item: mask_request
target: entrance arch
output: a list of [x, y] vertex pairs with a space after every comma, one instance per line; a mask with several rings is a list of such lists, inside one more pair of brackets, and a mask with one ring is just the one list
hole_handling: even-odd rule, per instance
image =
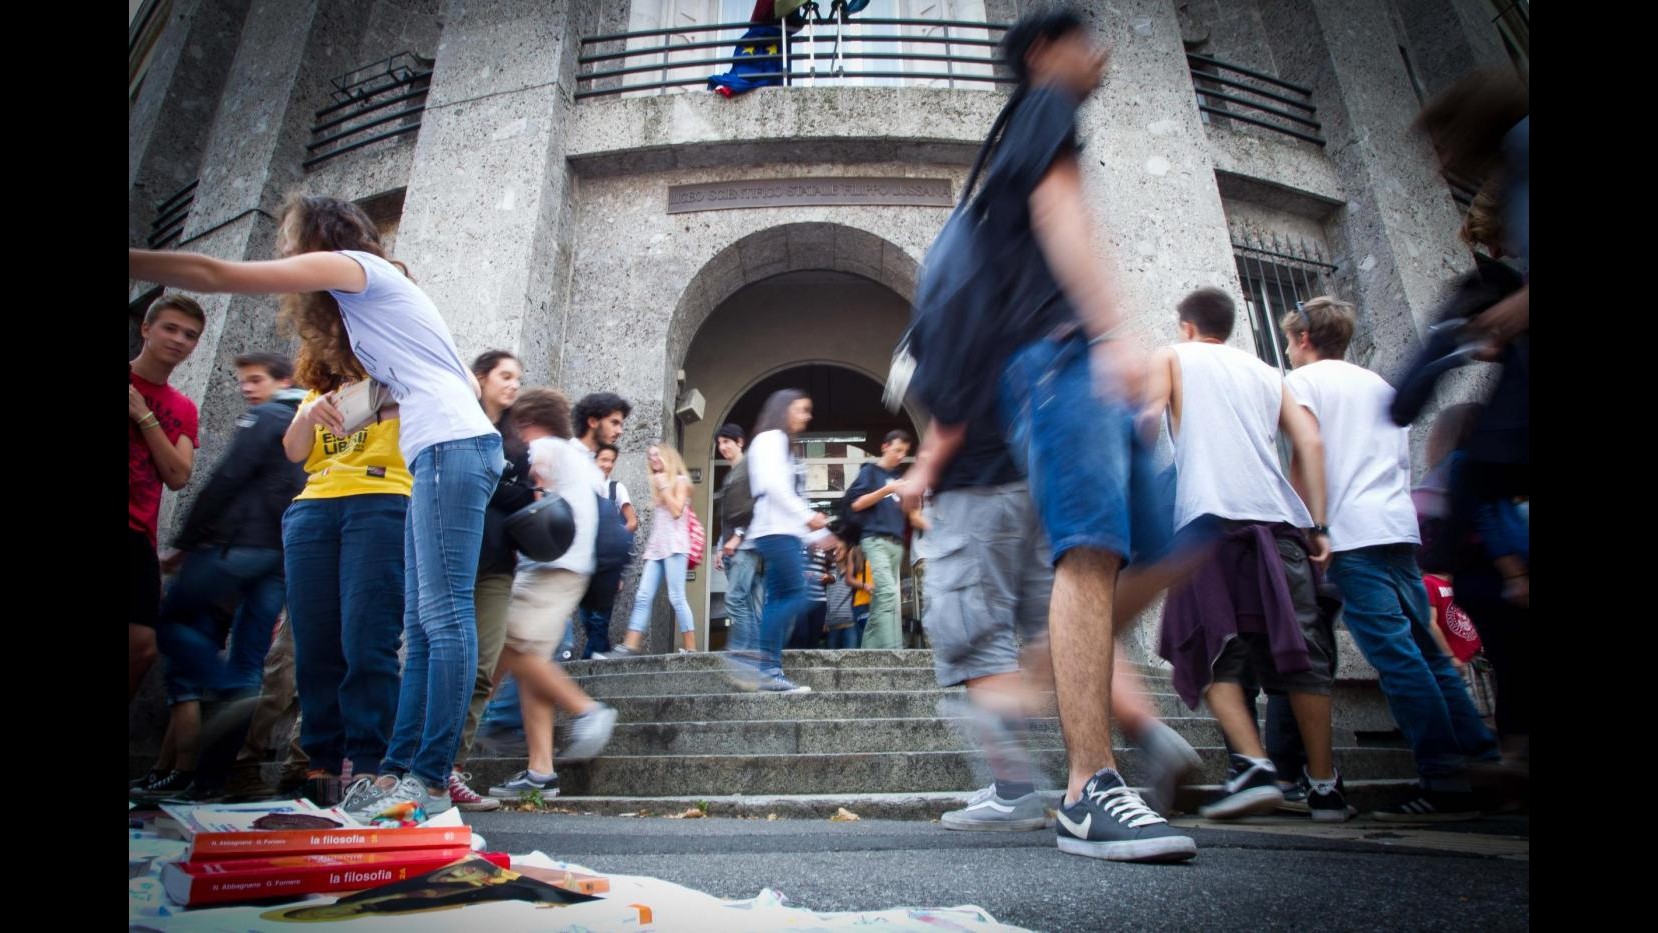
[[695, 572], [686, 589], [698, 622], [700, 645], [721, 647], [721, 636], [710, 638], [710, 619], [723, 619], [723, 574], [712, 567], [712, 556], [718, 537], [716, 494], [726, 472], [713, 443], [714, 433], [727, 421], [735, 422], [750, 436], [763, 398], [780, 387], [800, 388], [813, 396], [816, 416], [808, 434], [816, 435], [809, 450], [809, 492], [820, 507], [838, 497], [863, 461], [877, 454], [882, 436], [897, 426], [918, 434], [920, 414], [907, 409], [895, 414], [882, 407], [881, 396], [891, 352], [909, 320], [909, 298], [880, 281], [838, 270], [811, 269], [784, 272], [741, 286], [708, 312], [683, 354], [684, 393], [694, 389], [706, 400], [703, 420], [680, 426], [680, 448], [696, 477], [694, 505], [707, 528], [711, 559]]

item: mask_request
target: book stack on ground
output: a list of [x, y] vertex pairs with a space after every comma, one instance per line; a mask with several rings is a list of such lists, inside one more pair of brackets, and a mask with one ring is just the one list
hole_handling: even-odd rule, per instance
[[[357, 891], [414, 878], [472, 856], [472, 833], [464, 824], [387, 829], [364, 826], [339, 809], [323, 809], [301, 800], [225, 807], [163, 807], [179, 837], [189, 845], [183, 860], [163, 866], [162, 883], [170, 898], [185, 906], [237, 903]], [[507, 854], [478, 853], [503, 869], [511, 865]]]

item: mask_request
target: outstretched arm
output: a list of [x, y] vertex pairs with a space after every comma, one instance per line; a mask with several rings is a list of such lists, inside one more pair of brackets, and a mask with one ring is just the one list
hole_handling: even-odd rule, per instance
[[351, 258], [334, 252], [314, 252], [272, 261], [228, 261], [198, 253], [154, 251], [129, 249], [129, 276], [134, 279], [199, 292], [249, 294], [285, 294], [333, 290], [357, 294], [366, 288], [366, 274], [361, 266]]

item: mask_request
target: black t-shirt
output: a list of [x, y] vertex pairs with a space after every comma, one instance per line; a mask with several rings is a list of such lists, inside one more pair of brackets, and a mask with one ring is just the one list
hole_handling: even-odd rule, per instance
[[1022, 476], [1014, 462], [999, 425], [992, 418], [969, 421], [962, 444], [953, 458], [945, 465], [933, 485], [934, 493], [940, 493], [956, 489], [998, 486], [1018, 481]]
[[480, 576], [488, 574], [513, 574], [517, 560], [516, 549], [505, 531], [505, 518], [534, 501], [533, 481], [530, 477], [528, 448], [511, 429], [505, 416], [496, 426], [503, 436], [504, 470], [486, 508], [478, 572]]
[[1008, 302], [999, 328], [1009, 351], [1046, 337], [1057, 328], [1078, 319], [1048, 265], [1032, 230], [1029, 202], [1032, 192], [1058, 158], [1078, 151], [1074, 117], [1080, 101], [1061, 89], [1033, 88], [1017, 106], [987, 167], [982, 196], [989, 199], [990, 221], [1008, 241], [1008, 251], [1003, 255], [1009, 275]]
[[[885, 535], [902, 538], [905, 532], [906, 520], [901, 507], [893, 495], [888, 495], [871, 508], [857, 513], [862, 522], [861, 538], [876, 535]], [[854, 482], [844, 494], [853, 500], [878, 490], [894, 480], [895, 475], [882, 468], [877, 462], [869, 462], [863, 466]]]
[[934, 416], [949, 425], [995, 418], [997, 381], [1011, 353], [1078, 320], [1054, 277], [1031, 228], [1030, 195], [1057, 158], [1077, 150], [1074, 117], [1078, 101], [1063, 91], [1041, 87], [1027, 92], [1014, 106], [1003, 135], [991, 155], [976, 199], [951, 218], [935, 243], [931, 271], [924, 269], [917, 301], [936, 309], [917, 322], [916, 343], [911, 347], [918, 364], [913, 390]]

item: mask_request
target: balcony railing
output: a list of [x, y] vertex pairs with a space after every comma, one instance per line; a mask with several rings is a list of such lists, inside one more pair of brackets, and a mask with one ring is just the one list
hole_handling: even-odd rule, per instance
[[158, 205], [156, 218], [152, 223], [148, 244], [151, 249], [159, 249], [178, 240], [181, 234], [193, 203], [194, 193], [200, 180], [191, 182], [176, 193]]
[[1309, 89], [1260, 72], [1226, 63], [1205, 55], [1187, 53], [1187, 59], [1200, 111], [1212, 118], [1236, 121], [1265, 129], [1321, 146], [1325, 145]]
[[[742, 75], [751, 81], [787, 85], [889, 84], [986, 87], [1014, 80], [997, 66], [994, 50], [1008, 24], [955, 20], [903, 18], [864, 18], [847, 16], [838, 4], [824, 17], [815, 4], [807, 4], [801, 17], [769, 23], [724, 23], [583, 37], [575, 98], [662, 92], [701, 85], [738, 63], [770, 63], [770, 67]], [[732, 54], [744, 34], [758, 26], [777, 26], [776, 50], [756, 49], [753, 55]]]
[[[305, 148], [312, 155], [302, 163], [306, 171], [332, 158], [378, 142], [418, 131], [434, 63], [408, 52], [403, 53], [332, 79], [334, 104], [317, 111], [312, 129], [313, 140]], [[378, 131], [364, 137], [371, 130]]]

